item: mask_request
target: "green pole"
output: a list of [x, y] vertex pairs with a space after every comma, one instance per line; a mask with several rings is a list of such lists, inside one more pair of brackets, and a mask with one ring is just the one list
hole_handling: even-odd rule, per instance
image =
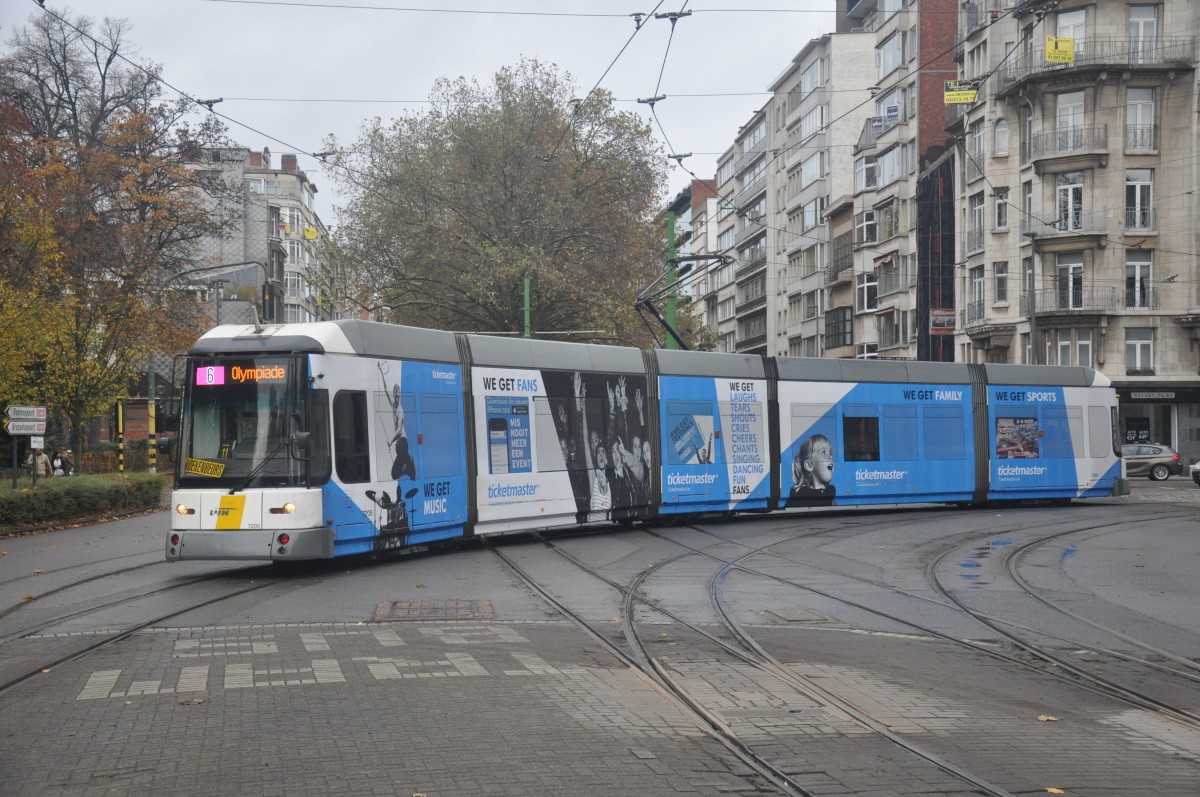
[[527, 275], [524, 279], [524, 337], [528, 339], [531, 338], [531, 319], [530, 296], [530, 279]]
[[[676, 282], [675, 219], [675, 212], [668, 210], [667, 217], [668, 267], [668, 293], [666, 302], [667, 322], [672, 329], [676, 329], [676, 301], [675, 286]], [[673, 336], [667, 336], [666, 345], [668, 349], [678, 348]]]

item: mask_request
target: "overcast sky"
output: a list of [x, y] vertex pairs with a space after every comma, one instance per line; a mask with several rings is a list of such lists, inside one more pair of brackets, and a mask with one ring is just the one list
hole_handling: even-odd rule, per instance
[[[592, 0], [184, 0], [78, 0], [69, 6], [47, 0], [54, 11], [126, 19], [133, 24], [130, 37], [143, 59], [162, 64], [164, 80], [195, 99], [225, 98], [215, 109], [225, 116], [232, 140], [255, 150], [268, 146], [273, 154], [300, 153], [300, 165], [320, 187], [318, 211], [326, 224], [335, 225], [338, 200], [318, 161], [303, 153], [321, 152], [324, 136], [334, 133], [344, 145], [357, 139], [363, 121], [377, 116], [386, 119], [423, 108], [436, 78], [466, 76], [487, 85], [497, 69], [529, 56], [555, 65], [572, 75], [581, 95], [598, 84], [613, 93], [620, 109], [649, 115], [649, 106], [636, 100], [666, 94], [655, 106], [659, 123], [653, 129], [669, 153], [694, 153], [682, 164], [703, 179], [714, 176], [716, 157], [730, 145], [740, 126], [768, 100], [767, 88], [808, 40], [833, 30], [835, 0], [662, 0]], [[33, 0], [0, 1], [0, 39], [6, 52], [13, 30], [41, 11]], [[692, 177], [673, 167], [670, 188], [672, 196]], [[652, 15], [691, 10], [674, 25]], [[634, 12], [647, 17], [635, 36]]]

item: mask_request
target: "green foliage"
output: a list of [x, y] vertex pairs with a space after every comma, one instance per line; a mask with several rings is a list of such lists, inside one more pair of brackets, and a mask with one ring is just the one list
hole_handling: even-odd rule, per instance
[[346, 148], [327, 142], [337, 153], [334, 175], [350, 199], [331, 253], [344, 299], [355, 301], [384, 320], [443, 329], [521, 333], [524, 329], [525, 282], [530, 284], [531, 326], [536, 337], [586, 329], [572, 339], [644, 344], [647, 336], [633, 309], [633, 298], [663, 269], [662, 233], [652, 224], [665, 184], [666, 160], [648, 125], [637, 114], [615, 111], [610, 94], [596, 90], [584, 97], [569, 77], [530, 59], [499, 71], [487, 87], [465, 79], [438, 81], [430, 109], [387, 122], [377, 119], [365, 126], [361, 140]]
[[108, 514], [155, 507], [160, 505], [167, 478], [164, 474], [133, 473], [123, 476], [77, 476], [40, 479], [35, 487], [22, 487], [16, 490], [6, 487], [0, 490], [0, 527], [10, 527], [40, 523], [49, 521], [102, 516]]

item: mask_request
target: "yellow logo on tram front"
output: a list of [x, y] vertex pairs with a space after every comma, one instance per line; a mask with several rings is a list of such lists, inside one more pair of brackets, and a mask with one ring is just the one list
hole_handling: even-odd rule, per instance
[[237, 529], [241, 527], [245, 504], [245, 495], [221, 495], [219, 507], [216, 511], [215, 529]]

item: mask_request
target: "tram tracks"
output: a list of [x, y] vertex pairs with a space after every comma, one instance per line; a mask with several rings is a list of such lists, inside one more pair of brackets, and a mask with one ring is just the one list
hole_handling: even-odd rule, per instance
[[757, 670], [761, 676], [793, 691], [799, 699], [849, 721], [923, 760], [961, 784], [968, 784], [973, 793], [1011, 797], [1011, 793], [889, 730], [884, 723], [851, 703], [836, 696], [809, 678], [800, 675], [767, 652], [745, 632], [724, 607], [719, 584], [737, 562], [728, 562], [710, 581], [709, 592], [713, 607], [732, 643], [641, 594], [643, 583], [658, 571], [697, 552], [690, 550], [661, 560], [639, 573], [629, 585], [622, 585], [545, 538], [535, 535], [546, 547], [622, 595], [621, 623], [627, 650], [620, 648], [600, 629], [566, 606], [499, 549], [491, 548], [522, 581], [656, 687], [690, 716], [696, 724], [727, 746], [737, 757], [787, 794], [813, 794], [792, 778], [787, 767], [756, 751], [754, 744], [742, 738], [673, 668], [651, 653], [640, 631], [636, 616], [639, 603], [713, 644], [740, 664]]
[[[543, 544], [588, 574], [604, 582], [622, 596], [621, 624], [625, 645], [620, 658], [688, 709], [695, 722], [756, 760], [755, 767], [786, 793], [806, 793], [785, 768], [754, 752], [755, 744], [742, 739], [718, 711], [707, 711], [703, 697], [691, 694], [686, 677], [680, 680], [669, 665], [650, 652], [656, 643], [644, 641], [636, 613], [640, 605], [693, 633], [735, 659], [742, 666], [752, 667], [833, 713], [847, 717], [876, 736], [925, 760], [943, 773], [969, 785], [970, 793], [1009, 794], [1004, 788], [959, 765], [938, 750], [923, 748], [855, 704], [854, 699], [837, 694], [776, 657], [738, 622], [723, 593], [728, 575], [739, 572], [810, 592], [908, 627], [920, 635], [938, 638], [986, 656], [1155, 713], [1195, 729], [1200, 729], [1200, 717], [1133, 687], [1089, 673], [1076, 672], [1065, 658], [1038, 654], [1038, 645], [1013, 643], [1016, 653], [944, 632], [905, 616], [905, 611], [892, 611], [849, 598], [754, 567], [754, 557], [768, 556], [888, 590], [891, 594], [917, 600], [981, 622], [1009, 642], [1011, 629], [1035, 632], [1019, 623], [982, 612], [972, 613], [946, 593], [920, 594], [840, 569], [824, 567], [771, 550], [782, 544], [829, 534], [833, 529], [810, 530], [760, 547], [732, 539], [696, 525], [683, 527], [749, 549], [741, 556], [722, 555], [713, 545], [689, 545], [652, 530], [642, 529], [649, 535], [686, 549], [682, 554], [666, 557], [642, 571], [628, 584], [619, 583], [566, 551], [562, 546], [535, 535]], [[721, 565], [708, 582], [709, 603], [720, 620], [721, 632], [715, 633], [644, 594], [653, 575], [694, 554], [706, 557]], [[1084, 533], [1120, 524], [1090, 523], [1063, 531], [1060, 517], [1048, 523], [1022, 526], [1023, 534], [1046, 529], [1059, 530], [1017, 548], [1010, 557], [1013, 573], [1024, 550], [1062, 535]], [[949, 549], [935, 558], [940, 560], [985, 535], [989, 537], [1002, 532], [973, 529], [969, 534], [956, 534]], [[612, 645], [601, 624], [589, 623], [555, 600], [556, 607], [595, 637], [605, 639], [607, 648]], [[1038, 629], [1039, 633], [1073, 648], [1086, 646]], [[533, 577], [522, 573], [519, 577], [538, 593], [549, 598]], [[855, 526], [854, 533], [872, 532], [874, 523]], [[1161, 671], [1180, 676], [1178, 669], [1160, 667]], [[1094, 648], [1118, 656], [1119, 651]], [[1193, 680], [1192, 672], [1182, 672], [1183, 677]], [[1125, 634], [1130, 645], [1139, 642]], [[1134, 658], [1137, 664], [1155, 664]], [[887, 519], [880, 526], [895, 522]]]
[[[284, 579], [273, 578], [223, 591], [219, 594], [191, 600], [185, 605], [151, 617], [131, 621], [118, 630], [89, 635], [88, 640], [72, 647], [32, 666], [27, 665], [14, 674], [0, 677], [0, 696], [37, 675], [106, 647], [113, 645], [145, 629], [201, 608], [281, 584]], [[225, 571], [206, 574], [156, 587], [137, 590], [113, 599], [61, 612], [8, 632], [0, 637], [0, 649], [36, 635], [45, 630], [77, 619], [126, 606], [132, 606], [145, 599], [198, 586], [226, 580], [242, 571]], [[154, 562], [120, 569], [79, 579], [33, 596], [34, 600], [10, 606], [0, 612], [0, 618], [8, 616], [38, 600], [75, 589], [101, 579], [118, 577], [163, 562]]]
[[[904, 625], [921, 634], [937, 637], [1003, 661], [1020, 665], [1173, 719], [1200, 731], [1200, 714], [1179, 707], [1080, 666], [1063, 656], [1023, 638], [1017, 631], [1056, 640], [1076, 649], [1084, 649], [1193, 682], [1197, 680], [1196, 675], [1109, 648], [1071, 639], [972, 608], [957, 598], [936, 575], [938, 565], [961, 548], [964, 543], [958, 542], [934, 560], [927, 569], [927, 578], [943, 600], [916, 594], [876, 580], [780, 554], [768, 549], [795, 540], [798, 536], [752, 551], [739, 559], [737, 569], [791, 586]], [[834, 593], [757, 570], [739, 563], [755, 555], [769, 555], [799, 565], [876, 587], [900, 596], [930, 603], [964, 613], [996, 633], [1035, 660], [1011, 655], [997, 649], [953, 636], [890, 612], [839, 596]], [[1006, 567], [1014, 576], [1014, 582], [1027, 591], [1031, 588], [1014, 572], [1018, 554], [1053, 539], [1120, 525], [1116, 523], [1104, 523], [1060, 531], [1026, 543], [1009, 555]], [[1078, 618], [1096, 628], [1110, 632], [1119, 639], [1200, 671], [1194, 662], [1102, 625]], [[737, 546], [745, 544], [696, 526], [689, 527]], [[1032, 596], [1053, 609], [1078, 617], [1031, 592]], [[710, 556], [707, 551], [692, 548], [695, 552]], [[680, 545], [685, 545], [662, 535], [656, 535]], [[1061, 523], [1047, 524], [1058, 529]], [[1037, 527], [1025, 527], [1026, 532]]]

